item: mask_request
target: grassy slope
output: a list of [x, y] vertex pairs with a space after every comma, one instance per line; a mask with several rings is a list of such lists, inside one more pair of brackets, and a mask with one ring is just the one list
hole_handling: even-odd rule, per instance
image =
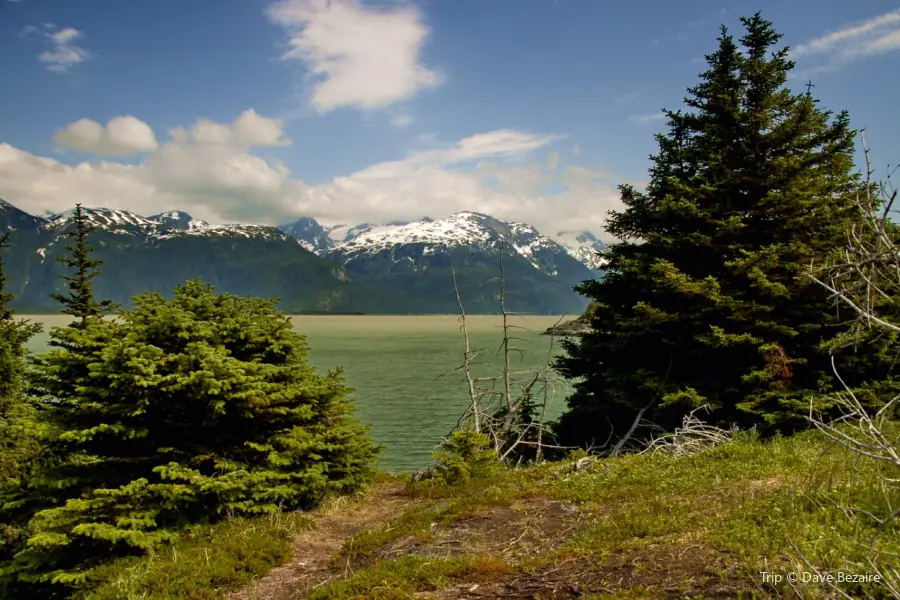
[[[763, 443], [747, 439], [693, 457], [631, 456], [600, 461], [589, 471], [576, 472], [571, 461], [504, 473], [492, 480], [455, 488], [414, 488], [385, 475], [367, 499], [341, 503], [309, 515], [227, 522], [183, 541], [175, 550], [137, 561], [123, 561], [110, 569], [111, 582], [92, 598], [200, 599], [229, 597], [233, 599], [466, 598], [676, 598], [771, 597], [791, 591], [785, 581], [776, 587], [762, 582], [758, 572], [801, 569], [793, 544], [815, 564], [830, 570], [863, 572], [864, 547], [852, 539], [871, 540], [874, 529], [872, 520], [860, 512], [841, 511], [840, 506], [852, 506], [883, 515], [900, 505], [897, 489], [885, 496], [875, 464], [823, 443], [815, 433]], [[900, 547], [900, 526], [886, 530], [875, 544], [883, 549]], [[235, 592], [228, 592], [285, 560], [277, 575]], [[806, 597], [817, 597], [819, 588], [812, 586]], [[390, 490], [390, 510], [385, 510], [386, 490]]]

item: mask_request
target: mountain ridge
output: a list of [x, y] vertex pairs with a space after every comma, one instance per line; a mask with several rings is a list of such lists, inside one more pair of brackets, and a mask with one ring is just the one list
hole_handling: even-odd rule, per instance
[[[535, 240], [540, 239], [544, 246], [559, 245], [571, 256], [592, 270], [601, 269], [606, 262], [598, 253], [603, 251], [607, 246], [588, 230], [577, 233], [562, 231], [553, 236], [543, 236], [531, 225], [514, 221], [504, 221], [485, 214], [472, 211], [461, 211], [437, 220], [425, 217], [413, 223], [402, 221], [393, 221], [383, 225], [364, 223], [351, 227], [340, 225], [332, 227], [322, 226], [314, 217], [302, 217], [293, 223], [280, 225], [279, 229], [293, 236], [305, 247], [319, 254], [339, 252], [349, 252], [360, 245], [384, 243], [385, 238], [394, 237], [393, 242], [398, 244], [422, 241], [415, 235], [414, 230], [418, 230], [422, 233], [421, 237], [427, 237], [426, 232], [447, 234], [446, 230], [435, 229], [434, 223], [443, 223], [449, 220], [457, 220], [461, 216], [472, 215], [527, 232]], [[396, 236], [397, 230], [409, 232], [410, 236], [406, 239]], [[344, 229], [344, 237], [337, 236], [333, 234]]]
[[[280, 298], [283, 310], [298, 312], [357, 312], [395, 314], [457, 312], [450, 268], [456, 270], [458, 288], [469, 312], [494, 313], [499, 309], [497, 281], [502, 252], [509, 310], [539, 314], [580, 313], [586, 301], [572, 290], [580, 281], [597, 276], [562, 244], [540, 234], [533, 226], [466, 211], [440, 219], [425, 217], [416, 222], [393, 221], [384, 225], [324, 226], [308, 216], [284, 226], [212, 224], [175, 209], [146, 217], [130, 211], [105, 207], [82, 208], [89, 224], [95, 227], [88, 240], [104, 264], [97, 286], [98, 295], [126, 305], [132, 296], [144, 290], [168, 293], [184, 280], [199, 277], [226, 293]], [[0, 230], [12, 230], [12, 248], [7, 258], [17, 305], [45, 309], [53, 305], [47, 294], [60, 292], [65, 268], [55, 260], [65, 251], [60, 237], [72, 228], [72, 214], [62, 213], [37, 218], [4, 201], [0, 201]]]

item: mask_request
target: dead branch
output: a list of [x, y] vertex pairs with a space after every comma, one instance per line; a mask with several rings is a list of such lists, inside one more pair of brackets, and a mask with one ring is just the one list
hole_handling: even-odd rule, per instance
[[708, 412], [710, 408], [707, 404], [695, 409], [684, 417], [682, 426], [671, 433], [664, 434], [657, 437], [640, 453], [663, 453], [675, 456], [686, 456], [695, 454], [728, 442], [732, 440], [734, 432], [706, 424], [695, 416], [696, 412], [703, 410]]
[[[897, 194], [888, 174], [887, 182], [874, 187], [871, 178], [873, 173], [869, 151], [863, 131], [861, 135], [866, 165], [864, 192], [857, 195], [857, 207], [861, 214], [861, 223], [848, 231], [847, 244], [842, 253], [842, 260], [814, 270], [812, 264], [808, 275], [811, 280], [828, 291], [838, 305], [850, 308], [855, 317], [851, 330], [858, 340], [863, 330], [879, 330], [887, 332], [900, 332], [900, 326], [880, 314], [882, 305], [892, 304], [900, 292], [900, 251], [895, 242], [895, 230], [889, 219]], [[816, 414], [814, 398], [810, 400], [809, 421], [832, 442], [856, 454], [888, 465], [889, 473], [882, 476], [882, 490], [887, 501], [888, 515], [881, 517], [862, 509], [844, 508], [847, 513], [852, 511], [866, 515], [877, 523], [868, 546], [868, 566], [881, 576], [883, 585], [892, 598], [900, 598], [900, 577], [895, 570], [882, 571], [873, 559], [890, 554], [876, 547], [876, 543], [887, 527], [900, 516], [900, 509], [891, 508], [888, 490], [897, 488], [900, 483], [900, 455], [894, 433], [888, 434], [888, 423], [900, 400], [900, 396], [892, 398], [872, 415], [851, 388], [841, 377], [832, 354], [832, 369], [842, 389], [830, 396], [840, 415], [827, 422]], [[796, 551], [806, 566], [813, 567], [795, 546]], [[872, 189], [877, 189], [881, 197], [873, 199]], [[840, 595], [849, 598], [847, 594], [829, 584]], [[880, 201], [883, 205], [880, 216], [876, 213]]]
[[480, 417], [478, 409], [478, 400], [471, 370], [471, 362], [472, 356], [466, 320], [466, 316], [462, 300], [457, 283], [454, 265], [452, 263], [450, 267], [453, 282], [454, 292], [458, 302], [460, 313], [459, 321], [460, 321], [465, 343], [464, 358], [464, 366], [470, 399], [472, 403], [470, 409], [473, 421], [473, 429], [476, 433], [480, 433], [481, 429], [480, 424]]

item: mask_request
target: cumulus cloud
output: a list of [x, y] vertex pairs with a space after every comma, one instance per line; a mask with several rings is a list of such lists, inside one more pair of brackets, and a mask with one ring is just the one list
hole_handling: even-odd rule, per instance
[[5, 144], [0, 145], [0, 197], [36, 214], [68, 210], [77, 202], [90, 206], [118, 207], [146, 215], [174, 209], [187, 210], [199, 218], [217, 222], [277, 222], [296, 213], [294, 208], [305, 184], [291, 178], [289, 170], [278, 160], [266, 160], [251, 153], [250, 148], [264, 146], [282, 146], [292, 142], [283, 135], [281, 120], [261, 116], [249, 109], [228, 125], [201, 119], [188, 128], [180, 127], [171, 131], [171, 140], [161, 144], [147, 134], [149, 127], [140, 135], [142, 122], [132, 117], [117, 117], [105, 127], [85, 119], [57, 132], [56, 141], [91, 153], [124, 156], [139, 148], [149, 152], [140, 164], [128, 165], [111, 161], [86, 161], [72, 167], [50, 158], [37, 156]]
[[311, 105], [322, 114], [341, 107], [354, 107], [364, 109], [380, 109], [410, 98], [421, 90], [438, 86], [444, 81], [443, 75], [421, 63], [420, 53], [429, 31], [418, 8], [406, 3], [387, 6], [362, 5], [356, 0], [281, 0], [266, 9], [268, 18], [288, 31], [290, 49], [283, 54], [281, 58], [298, 60], [305, 64], [313, 84], [310, 93]]
[[823, 58], [828, 62], [815, 70], [821, 71], [832, 69], [861, 58], [888, 53], [900, 49], [900, 8], [858, 23], [852, 24], [799, 45], [792, 49], [792, 58], [809, 59]]
[[[146, 215], [179, 208], [207, 221], [276, 224], [311, 215], [325, 224], [414, 220], [426, 215], [437, 218], [466, 209], [532, 223], [545, 232], [589, 229], [601, 235], [607, 210], [620, 207], [618, 193], [602, 171], [581, 166], [557, 164], [557, 171], [547, 169], [547, 149], [559, 136], [508, 130], [489, 131], [469, 136], [451, 144], [436, 144], [396, 160], [379, 163], [314, 186], [295, 178], [282, 162], [253, 153], [253, 146], [278, 146], [290, 142], [283, 135], [280, 122], [248, 111], [230, 124], [202, 121], [170, 131], [172, 138], [156, 145], [138, 165], [104, 160], [68, 166], [53, 158], [37, 156], [6, 144], [0, 144], [0, 196], [32, 214], [69, 210], [75, 203], [122, 208]], [[559, 193], [544, 193], [549, 184]]]
[[21, 37], [34, 40], [39, 40], [48, 45], [49, 49], [39, 54], [38, 59], [45, 64], [47, 69], [54, 72], [62, 73], [79, 64], [88, 60], [92, 55], [76, 42], [83, 37], [83, 32], [71, 27], [59, 28], [51, 23], [45, 23], [41, 27], [31, 26], [26, 27], [21, 33]]
[[223, 145], [246, 149], [253, 147], [278, 146], [290, 145], [292, 141], [284, 136], [283, 129], [283, 120], [261, 116], [252, 109], [248, 109], [230, 124], [222, 124], [203, 119], [197, 121], [194, 126], [189, 129], [179, 127], [169, 131], [174, 140], [184, 144], [190, 142], [203, 145]]
[[98, 122], [88, 119], [81, 119], [56, 132], [53, 139], [57, 145], [91, 154], [114, 157], [127, 156], [152, 150], [157, 147], [156, 137], [151, 127], [142, 121], [129, 115], [112, 118], [105, 127]]

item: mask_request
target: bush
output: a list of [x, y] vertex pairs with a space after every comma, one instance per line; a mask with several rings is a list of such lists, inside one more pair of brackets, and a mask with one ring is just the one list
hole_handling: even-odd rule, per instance
[[500, 464], [490, 438], [487, 434], [477, 433], [470, 431], [455, 431], [443, 442], [439, 451], [431, 453], [436, 461], [436, 465], [431, 471], [431, 478], [436, 481], [447, 485], [454, 485], [490, 476], [500, 470]]
[[32, 507], [27, 544], [1, 568], [3, 574], [31, 598], [93, 585], [97, 568], [117, 557], [143, 553], [177, 537], [176, 531], [187, 523], [212, 522], [226, 515], [253, 515], [313, 507], [330, 493], [345, 493], [369, 481], [376, 449], [365, 428], [348, 417], [352, 410], [339, 370], [321, 376], [307, 363], [305, 338], [293, 331], [290, 320], [276, 310], [274, 301], [214, 294], [211, 287], [194, 280], [176, 288], [172, 301], [150, 292], [135, 297], [133, 309], [121, 311], [117, 321], [91, 319], [77, 327], [57, 328], [51, 333], [56, 348], [38, 359], [41, 388], [53, 401], [61, 433], [52, 441], [61, 463], [32, 482], [32, 492], [20, 502]]

